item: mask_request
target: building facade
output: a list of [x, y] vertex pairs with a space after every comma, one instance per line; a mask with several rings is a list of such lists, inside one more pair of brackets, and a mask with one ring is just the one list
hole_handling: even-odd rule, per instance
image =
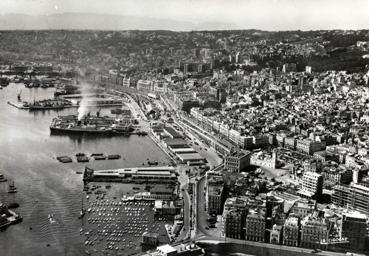
[[354, 249], [362, 251], [368, 248], [368, 240], [369, 236], [368, 229], [368, 218], [366, 215], [355, 212], [351, 212], [343, 215], [341, 226], [342, 234], [342, 238], [347, 238], [348, 242], [342, 244], [343, 247], [349, 249]]
[[323, 183], [323, 179], [322, 175], [314, 172], [305, 172], [303, 176], [302, 183], [302, 188], [299, 192], [299, 195], [306, 198], [316, 198], [321, 196], [322, 195]]
[[274, 224], [270, 233], [270, 243], [273, 244], [281, 244], [282, 242], [282, 232], [283, 226]]
[[246, 170], [247, 167], [251, 165], [250, 164], [251, 152], [245, 152], [237, 153], [239, 152], [235, 152], [231, 154], [226, 156], [225, 159], [224, 169], [228, 171], [233, 172], [239, 173]]
[[358, 184], [351, 183], [349, 186], [343, 185], [338, 185], [334, 187], [334, 192], [332, 195], [332, 202], [342, 207], [346, 207], [349, 209], [358, 211], [365, 214], [369, 215], [369, 187]]
[[300, 243], [300, 222], [298, 217], [291, 217], [287, 218], [283, 226], [283, 245], [298, 247]]
[[260, 211], [258, 211], [250, 210], [246, 217], [245, 226], [245, 239], [251, 241], [264, 242], [265, 234], [265, 216], [264, 212]]
[[223, 206], [224, 194], [224, 183], [222, 175], [214, 172], [207, 172], [206, 175], [206, 208], [209, 214], [221, 214]]
[[310, 216], [306, 216], [301, 222], [301, 247], [312, 248], [324, 248], [327, 246], [323, 243], [327, 241], [328, 241], [329, 227], [329, 226], [325, 219], [323, 219], [316, 217]]

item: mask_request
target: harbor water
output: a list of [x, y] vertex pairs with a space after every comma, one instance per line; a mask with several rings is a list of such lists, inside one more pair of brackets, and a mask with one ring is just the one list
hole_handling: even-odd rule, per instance
[[[18, 190], [15, 194], [7, 194], [8, 182], [0, 183], [0, 202], [6, 203], [17, 202], [21, 206], [16, 210], [23, 218], [23, 222], [9, 227], [4, 231], [0, 233], [0, 251], [2, 256], [11, 255], [83, 255], [85, 250], [83, 238], [80, 234], [81, 222], [78, 218], [81, 207], [81, 199], [83, 195], [82, 175], [75, 172], [82, 171], [86, 165], [98, 169], [105, 169], [140, 166], [149, 158], [153, 161], [158, 161], [159, 165], [168, 163], [169, 159], [149, 137], [133, 135], [129, 137], [82, 137], [58, 136], [50, 135], [49, 126], [53, 117], [59, 115], [76, 114], [78, 110], [74, 108], [57, 111], [52, 110], [32, 112], [15, 108], [6, 103], [10, 101], [16, 102], [19, 91], [23, 101], [39, 100], [53, 97], [54, 88], [25, 88], [23, 84], [11, 84], [0, 91], [0, 171], [9, 181], [13, 181]], [[74, 155], [79, 152], [88, 153], [120, 154], [122, 158], [118, 160], [92, 161], [88, 163], [60, 163], [56, 160], [56, 156], [68, 155], [75, 159]], [[110, 109], [102, 109], [101, 115], [110, 114]], [[49, 220], [48, 215], [52, 215], [55, 222]], [[96, 109], [92, 109], [91, 114], [95, 114]]]

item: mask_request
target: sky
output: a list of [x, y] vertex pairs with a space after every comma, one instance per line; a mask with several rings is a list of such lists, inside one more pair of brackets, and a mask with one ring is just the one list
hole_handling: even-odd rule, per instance
[[229, 24], [230, 29], [247, 29], [286, 30], [343, 29], [369, 29], [369, 0], [0, 0], [0, 14], [13, 13], [35, 15], [48, 15], [58, 13], [78, 12], [100, 14], [108, 14], [166, 19], [199, 23], [211, 23], [215, 22]]

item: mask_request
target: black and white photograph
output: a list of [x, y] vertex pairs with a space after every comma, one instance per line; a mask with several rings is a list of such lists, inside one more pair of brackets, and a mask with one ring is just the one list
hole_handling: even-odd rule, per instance
[[0, 256], [320, 256], [369, 256], [369, 0], [0, 0]]

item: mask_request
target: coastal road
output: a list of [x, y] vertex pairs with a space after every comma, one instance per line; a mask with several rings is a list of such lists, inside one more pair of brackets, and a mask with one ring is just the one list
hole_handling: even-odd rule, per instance
[[190, 213], [190, 208], [191, 202], [190, 197], [188, 193], [188, 187], [189, 179], [187, 173], [186, 175], [186, 170], [190, 167], [182, 165], [178, 167], [178, 172], [179, 176], [178, 179], [181, 185], [180, 186], [182, 198], [183, 198], [184, 208], [183, 215], [184, 213], [184, 225], [179, 236], [178, 237], [178, 241], [184, 240], [188, 238], [188, 233], [190, 230], [190, 222], [191, 218]]
[[[214, 244], [222, 243], [237, 244], [245, 246], [256, 247], [260, 248], [258, 255], [264, 255], [261, 253], [265, 253], [265, 250], [269, 249], [272, 250], [278, 255], [280, 255], [281, 251], [283, 256], [283, 251], [290, 252], [294, 254], [286, 254], [289, 255], [310, 254], [314, 255], [327, 256], [347, 256], [347, 254], [343, 253], [327, 251], [321, 251], [313, 253], [313, 249], [309, 249], [305, 248], [295, 247], [265, 243], [249, 241], [229, 238], [216, 239], [209, 237], [204, 236], [196, 238], [196, 242], [200, 242]], [[361, 255], [359, 254], [353, 254], [356, 255]], [[276, 252], [280, 252], [279, 254]]]
[[202, 238], [221, 240], [222, 239], [221, 234], [221, 223], [220, 221], [216, 223], [216, 228], [211, 228], [207, 229], [208, 225], [207, 218], [208, 218], [208, 214], [205, 209], [206, 204], [205, 195], [205, 175], [198, 180], [197, 184], [197, 188], [196, 201], [197, 199], [196, 214], [197, 218], [196, 219], [196, 229], [195, 240], [199, 240], [197, 239]]

